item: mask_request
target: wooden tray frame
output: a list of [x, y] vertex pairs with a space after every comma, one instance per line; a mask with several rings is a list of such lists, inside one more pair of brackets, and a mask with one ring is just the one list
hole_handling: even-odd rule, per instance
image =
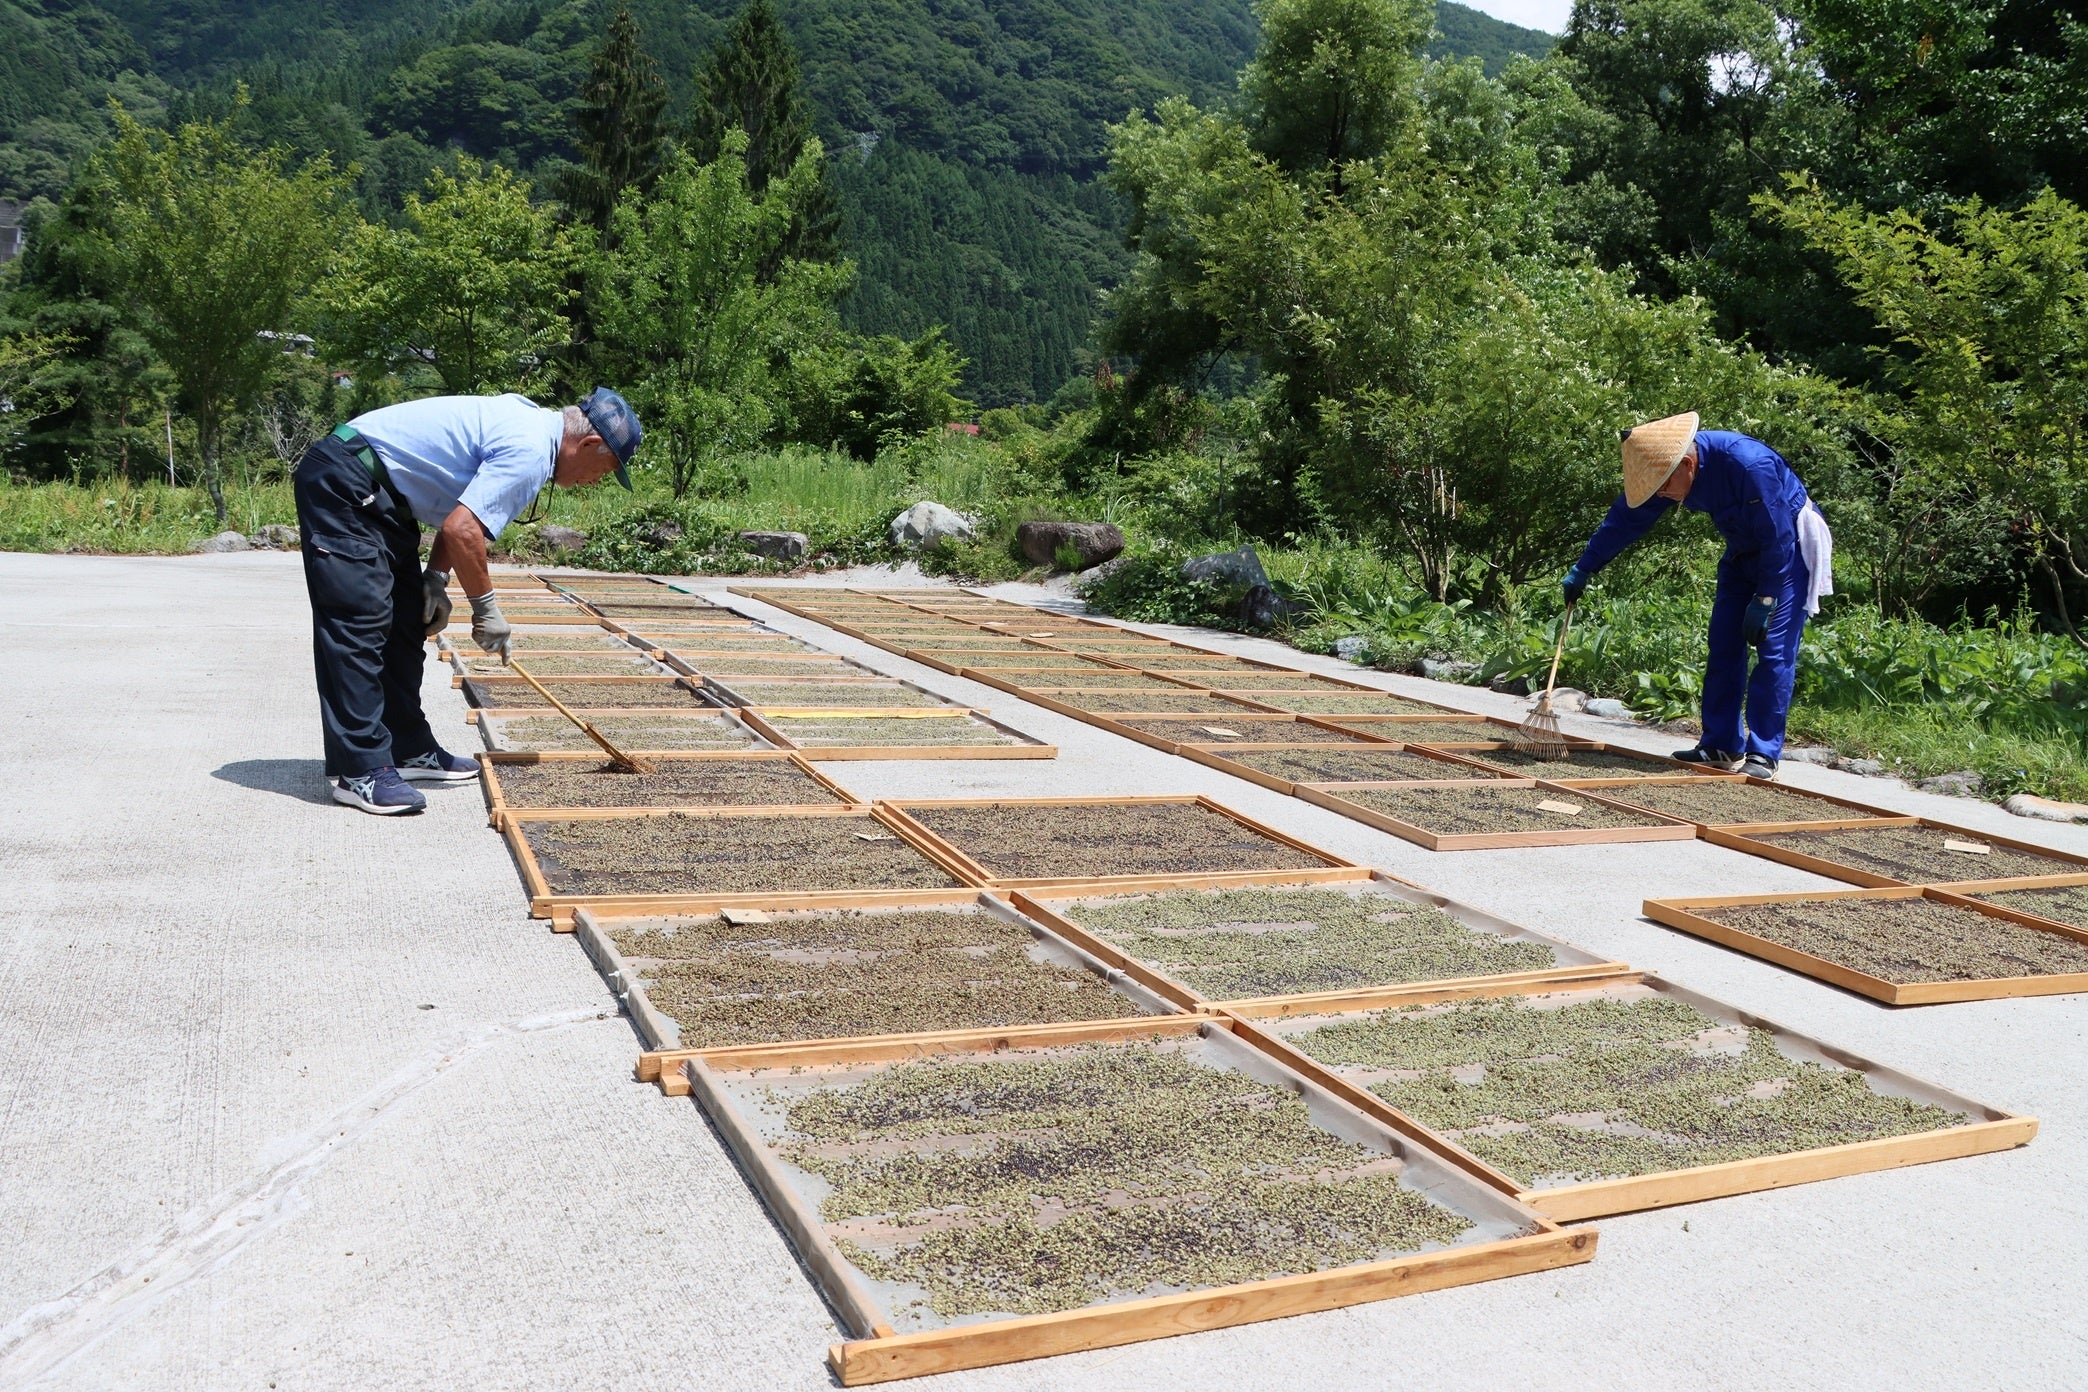
[[[2088, 972], [2021, 977], [1896, 983], [1744, 931], [1704, 915], [1698, 910], [1856, 898], [1891, 899], [1921, 898], [2088, 943], [2088, 930], [1931, 886], [1892, 886], [1806, 893], [1649, 899], [1643, 902], [1644, 915], [1658, 923], [1893, 1006], [1904, 1006], [2069, 994], [2088, 991]], [[2032, 877], [2006, 882], [2017, 888], [2045, 887], [2034, 881], [2056, 879], [2088, 883], [2088, 876]]]
[[[1287, 1277], [1094, 1306], [1048, 1315], [1000, 1319], [908, 1334], [897, 1334], [753, 1129], [734, 1107], [717, 1074], [720, 1068], [784, 1067], [1061, 1044], [1223, 1032], [1254, 1048], [1231, 1018], [1190, 1015], [1149, 1017], [1070, 1031], [1022, 1029], [960, 1033], [906, 1043], [904, 1054], [830, 1046], [686, 1059], [681, 1066], [691, 1090], [786, 1233], [850, 1337], [829, 1349], [829, 1367], [843, 1386], [856, 1386], [1076, 1352], [1330, 1309], [1517, 1274], [1556, 1269], [1593, 1259], [1599, 1234], [1589, 1229], [1567, 1230], [1531, 1211], [1525, 1236]], [[1393, 1131], [1393, 1144], [1456, 1172], [1460, 1168], [1434, 1142]], [[1293, 1084], [1332, 1111], [1354, 1113], [1306, 1078]]]
[[[1538, 780], [1552, 785], [1613, 783], [1631, 786], [1653, 779], [1671, 778], [1704, 781], [1742, 779], [1740, 773], [1702, 772], [1668, 758], [1610, 744], [1604, 741], [1568, 740], [1569, 753], [1604, 753], [1671, 770], [1669, 774], [1655, 774], [1642, 777], [1589, 775], [1584, 777], [1546, 777]], [[1537, 777], [1503, 765], [1486, 764], [1484, 755], [1489, 752], [1513, 747], [1509, 740], [1490, 743], [1464, 741], [1437, 742], [1429, 747], [1441, 749], [1455, 745], [1459, 759], [1501, 772], [1511, 777]]]
[[[1196, 883], [1211, 886], [1303, 882], [1324, 878], [1338, 883], [1367, 868], [1275, 829], [1202, 794], [1180, 795], [1037, 798], [997, 797], [961, 799], [904, 798], [878, 801], [879, 810], [904, 821], [914, 836], [937, 846], [939, 859], [960, 865], [983, 886], [1003, 890], [1091, 884], [1142, 885], [1161, 883], [1178, 886]], [[1223, 817], [1265, 839], [1322, 861], [1325, 870], [1301, 868], [1209, 872], [1187, 875], [1158, 875], [1023, 877], [995, 877], [989, 869], [911, 816], [909, 808], [1019, 806], [1036, 807], [1093, 806], [1152, 806], [1157, 805], [1196, 806]]]
[[[1463, 782], [1480, 780], [1456, 777], [1473, 766], [1446, 755], [1440, 746], [1379, 743], [1354, 745], [1315, 743], [1279, 745], [1238, 744], [1176, 746], [1175, 754], [1287, 795], [1302, 796], [1297, 789], [1307, 786], [1334, 789], [1354, 783], [1371, 786], [1395, 782]], [[1415, 780], [1378, 779], [1307, 783], [1282, 777], [1226, 757], [1227, 753], [1241, 753], [1353, 749], [1405, 753], [1444, 765], [1444, 778]], [[1483, 781], [1495, 783], [1513, 780], [1494, 778]]]
[[[502, 831], [506, 818], [521, 811], [548, 811], [560, 813], [566, 821], [621, 817], [657, 809], [688, 811], [712, 804], [519, 808], [509, 806], [497, 772], [501, 766], [530, 766], [552, 763], [600, 764], [605, 756], [597, 751], [488, 751], [475, 754], [481, 768], [481, 786], [487, 801], [489, 826]], [[701, 750], [647, 754], [648, 759], [660, 765], [713, 762], [786, 762], [833, 794], [839, 805], [868, 808], [871, 800], [858, 797], [793, 750], [776, 749], [743, 751]], [[832, 803], [760, 804], [787, 811], [823, 808]]]
[[[694, 705], [685, 707], [640, 708], [593, 708], [576, 710], [575, 714], [592, 722], [634, 716], [663, 718], [722, 717], [725, 724], [746, 732], [754, 742], [742, 749], [660, 751], [633, 749], [626, 751], [644, 756], [656, 753], [664, 756], [709, 752], [736, 755], [764, 752], [789, 752], [789, 745], [776, 745], [766, 733], [756, 729], [735, 710], [725, 707]], [[487, 708], [471, 707], [465, 711], [465, 722], [479, 730], [482, 741], [491, 753], [591, 753], [593, 748], [555, 751], [496, 750], [490, 742], [496, 737], [492, 726], [495, 721], [542, 718], [560, 719], [557, 712], [547, 707], [523, 707]]]
[[1712, 844], [1773, 860], [1828, 878], [1868, 888], [1902, 887], [1912, 883], [1754, 838], [1767, 834], [1840, 830], [1874, 830], [1917, 826], [2078, 866], [2079, 870], [2055, 870], [2049, 875], [2018, 878], [2049, 879], [2088, 872], [2088, 858], [2034, 843], [1963, 828], [1925, 818], [1877, 813], [1871, 816], [1824, 823], [1767, 823], [1703, 829], [1699, 834]]
[[1567, 793], [1580, 799], [1615, 806], [1585, 790], [1563, 788], [1541, 780], [1507, 777], [1482, 779], [1390, 780], [1371, 783], [1295, 784], [1294, 796], [1435, 851], [1487, 850], [1523, 847], [1633, 843], [1690, 840], [1700, 835], [1696, 825], [1633, 808], [1625, 809], [1636, 815], [1656, 817], [1659, 825], [1614, 828], [1562, 827], [1555, 831], [1437, 833], [1341, 796], [1341, 790], [1378, 787], [1447, 787], [1492, 788], [1527, 787]]
[[[1822, 822], [1845, 825], [1854, 820], [1858, 825], [1881, 820], [1906, 820], [1897, 814], [1852, 800], [1784, 785], [1770, 785], [1777, 791], [1817, 802], [1839, 810], [1836, 815], [1809, 822], [1757, 823], [1716, 823], [1694, 822], [1701, 830], [1727, 830], [1773, 826], [1795, 829], [1818, 828]], [[1628, 788], [1650, 783], [1655, 785], [1732, 783], [1731, 775], [1714, 774], [1676, 778], [1570, 779], [1545, 780], [1553, 786], [1595, 793], [1605, 801], [1627, 805], [1638, 811], [1650, 811], [1633, 803], [1624, 794]], [[1672, 818], [1677, 814], [1661, 813]]]
[[909, 819], [892, 815], [882, 803], [780, 809], [768, 807], [639, 808], [622, 810], [623, 817], [744, 818], [848, 818], [871, 822], [892, 833], [928, 862], [957, 880], [957, 885], [875, 890], [866, 889], [643, 894], [557, 893], [549, 885], [523, 830], [531, 822], [596, 819], [530, 809], [508, 811], [502, 831], [528, 892], [530, 917], [551, 919], [554, 931], [571, 932], [574, 911], [583, 905], [618, 915], [663, 914], [731, 908], [838, 908], [922, 902], [921, 895], [947, 896], [964, 888], [986, 888], [962, 864], [949, 861], [939, 846], [922, 842]]
[[[1055, 759], [1059, 749], [973, 708], [805, 708], [731, 707], [748, 727], [780, 747], [800, 753], [808, 759], [824, 761], [1006, 759]], [[881, 718], [903, 712], [902, 718], [927, 719], [971, 718], [1021, 742], [1013, 745], [800, 745], [770, 723], [770, 718], [832, 716], [843, 718]]]
[[[1342, 1100], [1390, 1126], [1430, 1136], [1439, 1150], [1471, 1174], [1557, 1222], [1572, 1222], [1787, 1187], [1822, 1180], [2010, 1149], [2027, 1144], [2038, 1132], [2038, 1119], [1993, 1107], [1936, 1084], [1825, 1043], [1767, 1019], [1650, 974], [1628, 969], [1573, 981], [1515, 984], [1481, 982], [1394, 989], [1350, 1001], [1294, 997], [1272, 1002], [1228, 1002], [1213, 1008], [1234, 1021], [1241, 1037], [1265, 1049]], [[1980, 1119], [1960, 1127], [1636, 1176], [1530, 1190], [1330, 1067], [1315, 1061], [1281, 1035], [1255, 1022], [1284, 1016], [1350, 1014], [1458, 1000], [1579, 990], [1596, 991], [1623, 984], [1641, 985], [1717, 1017], [1768, 1031], [1799, 1050], [1915, 1091]]]
[[[606, 690], [628, 689], [634, 686], [682, 689], [694, 698], [693, 708], [708, 709], [704, 688], [684, 675], [664, 673], [657, 675], [548, 676], [542, 679], [564, 700], [565, 693], [559, 687], [577, 683], [583, 688], [599, 687]], [[558, 711], [547, 702], [537, 707], [507, 707], [494, 702], [480, 702], [479, 696], [491, 697], [503, 692], [534, 692], [525, 680], [517, 676], [491, 677], [480, 675], [465, 678], [467, 699], [479, 709], [538, 709], [556, 715]], [[578, 712], [596, 708], [584, 702], [568, 701], [568, 705]], [[654, 709], [645, 707], [620, 708], [609, 709]]]
[[[1264, 882], [1260, 887], [1301, 889], [1327, 885], [1366, 884], [1402, 901], [1443, 911], [1474, 932], [1507, 940], [1540, 942], [1570, 961], [1555, 968], [1404, 984], [1391, 988], [1355, 988], [1343, 991], [1303, 993], [1244, 1004], [1336, 999], [1383, 990], [1449, 989], [1468, 984], [1503, 984], [1519, 989], [1533, 982], [1578, 980], [1591, 975], [1607, 976], [1630, 969], [1625, 963], [1605, 959], [1556, 938], [1530, 930], [1381, 871], [1359, 867], [1343, 878], [1321, 877], [1287, 882]], [[1084, 899], [1231, 887], [1201, 882], [1206, 876], [1169, 882], [1145, 883], [1127, 888], [1119, 881], [1094, 881], [1012, 892], [1013, 903], [1021, 911], [1185, 1010], [1217, 1010], [1218, 1000], [1172, 978], [1127, 953], [1071, 918], [1067, 907]]]

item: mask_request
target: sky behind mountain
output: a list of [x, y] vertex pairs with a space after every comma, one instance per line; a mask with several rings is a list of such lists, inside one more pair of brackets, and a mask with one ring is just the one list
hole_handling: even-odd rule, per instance
[[1555, 34], [1563, 33], [1572, 8], [1572, 0], [1463, 0], [1470, 6], [1498, 19], [1521, 26], [1538, 29]]

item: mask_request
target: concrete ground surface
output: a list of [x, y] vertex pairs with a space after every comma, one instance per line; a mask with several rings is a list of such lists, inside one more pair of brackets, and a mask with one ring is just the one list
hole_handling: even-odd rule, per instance
[[[836, 1325], [694, 1104], [632, 1081], [636, 1039], [577, 944], [528, 919], [521, 884], [473, 786], [432, 791], [422, 818], [373, 819], [330, 804], [320, 770], [302, 581], [294, 555], [166, 559], [0, 556], [0, 1149], [0, 1389], [822, 1388]], [[1297, 801], [900, 659], [770, 608], [745, 605], [781, 628], [994, 714], [1061, 747], [1057, 761], [842, 763], [832, 771], [864, 797], [1203, 792], [1291, 833], [2043, 1123], [2037, 1140], [2016, 1151], [1604, 1220], [1593, 1264], [1323, 1314], [923, 1381], [936, 1388], [2044, 1388], [2088, 1383], [2088, 1342], [2076, 1313], [2088, 1291], [2087, 997], [1891, 1009], [1643, 921], [1643, 897], [1828, 887], [1808, 874], [1697, 842], [1436, 854]], [[1789, 765], [1789, 782], [2085, 853], [2088, 832], [1823, 769]], [[1198, 633], [1191, 640], [1481, 711], [1520, 716], [1522, 703], [1481, 691], [1353, 670], [1257, 640]], [[476, 747], [445, 671], [430, 664], [425, 700], [452, 750]], [[1568, 729], [1650, 749], [1674, 741], [1572, 717]]]

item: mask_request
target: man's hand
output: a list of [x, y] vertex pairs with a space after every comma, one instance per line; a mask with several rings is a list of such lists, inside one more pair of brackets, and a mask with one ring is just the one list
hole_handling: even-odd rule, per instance
[[1588, 587], [1590, 577], [1583, 574], [1576, 564], [1566, 574], [1562, 581], [1562, 593], [1567, 606], [1576, 605]]
[[1758, 595], [1750, 601], [1744, 613], [1741, 629], [1744, 642], [1759, 649], [1765, 641], [1768, 627], [1776, 606], [1775, 596]]
[[448, 573], [429, 567], [422, 576], [424, 636], [434, 638], [441, 634], [449, 623], [453, 606], [447, 592]]
[[486, 653], [498, 656], [504, 663], [509, 660], [512, 637], [512, 629], [499, 610], [493, 592], [489, 590], [486, 594], [469, 598], [473, 616], [472, 636], [477, 645]]

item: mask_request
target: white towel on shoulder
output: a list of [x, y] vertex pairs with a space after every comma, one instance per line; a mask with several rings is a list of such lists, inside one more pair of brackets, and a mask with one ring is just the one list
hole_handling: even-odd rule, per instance
[[1807, 567], [1809, 576], [1806, 610], [1808, 618], [1819, 613], [1821, 597], [1834, 593], [1832, 570], [1833, 543], [1831, 534], [1823, 516], [1815, 505], [1809, 501], [1796, 518], [1795, 527], [1799, 552]]

